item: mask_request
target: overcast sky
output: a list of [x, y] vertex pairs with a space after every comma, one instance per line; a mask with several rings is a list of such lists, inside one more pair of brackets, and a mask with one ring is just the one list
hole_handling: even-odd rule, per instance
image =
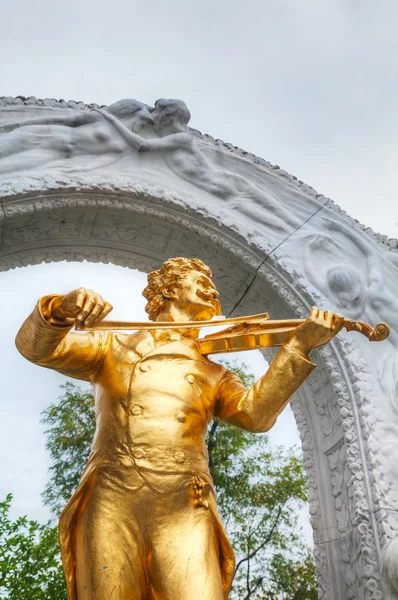
[[398, 100], [398, 5], [396, 0], [172, 0], [138, 2], [134, 0], [70, 0], [66, 3], [51, 0], [1, 2], [0, 75], [3, 94], [63, 98], [108, 104], [125, 97], [134, 97], [151, 105], [158, 97], [179, 97], [185, 100], [192, 113], [191, 126], [243, 148], [277, 164], [334, 200], [362, 222], [394, 237], [398, 237], [398, 214], [396, 169], [398, 121], [396, 115]]
[[[398, 215], [396, 165], [398, 150], [396, 108], [398, 104], [397, 34], [398, 6], [396, 0], [251, 0], [152, 1], [118, 0], [69, 0], [63, 3], [52, 0], [1, 2], [0, 70], [1, 94], [71, 99], [108, 104], [124, 97], [136, 98], [152, 105], [159, 96], [184, 98], [192, 114], [191, 126], [276, 163], [332, 199], [367, 226], [398, 238]], [[46, 460], [38, 421], [40, 410], [57, 396], [60, 377], [25, 363], [15, 352], [12, 341], [17, 328], [40, 294], [81, 285], [94, 287], [114, 300], [116, 288], [119, 300], [117, 308], [135, 316], [125, 302], [127, 292], [139, 314], [143, 304], [135, 292], [144, 282], [119, 267], [103, 266], [46, 265], [0, 274], [3, 323], [1, 454], [3, 479], [0, 492], [15, 491], [17, 508], [39, 518], [45, 518], [38, 496], [44, 485]], [[298, 439], [289, 413], [273, 437], [289, 443]], [[252, 366], [258, 375], [262, 368], [257, 359]]]

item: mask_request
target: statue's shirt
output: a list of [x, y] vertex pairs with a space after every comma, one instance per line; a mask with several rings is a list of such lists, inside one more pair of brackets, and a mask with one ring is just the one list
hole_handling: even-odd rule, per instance
[[160, 472], [176, 473], [208, 470], [208, 460], [205, 439], [208, 424], [216, 412], [218, 386], [225, 371], [223, 367], [210, 361], [201, 355], [194, 340], [174, 334], [174, 340], [157, 343], [148, 331], [133, 335], [107, 334], [107, 340], [103, 342], [104, 352], [103, 360], [93, 379], [93, 387], [96, 400], [97, 429], [93, 445], [93, 455], [112, 458], [127, 464], [133, 462], [141, 469]]

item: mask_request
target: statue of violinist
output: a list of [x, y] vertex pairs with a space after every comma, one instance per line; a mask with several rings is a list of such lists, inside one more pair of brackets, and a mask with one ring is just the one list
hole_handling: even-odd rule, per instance
[[[98, 293], [81, 288], [67, 294], [44, 296], [22, 326], [16, 338], [16, 345], [21, 354], [35, 364], [56, 370], [67, 376], [92, 382], [95, 397], [97, 425], [91, 453], [77, 490], [61, 515], [59, 527], [61, 549], [69, 600], [189, 600], [225, 600], [228, 596], [234, 571], [234, 555], [218, 515], [205, 443], [205, 436], [210, 420], [217, 417], [251, 432], [266, 432], [271, 428], [293, 394], [315, 367], [308, 356], [313, 347], [328, 343], [345, 324], [342, 316], [312, 308], [309, 317], [292, 331], [266, 373], [250, 389], [246, 389], [235, 374], [203, 355], [197, 342], [198, 332], [194, 322], [220, 315], [220, 305], [210, 269], [199, 259], [173, 258], [164, 263], [161, 269], [148, 274], [148, 284], [143, 293], [152, 328], [132, 334], [96, 330], [95, 326], [113, 309]], [[74, 325], [95, 330], [84, 334], [70, 331]], [[163, 322], [162, 328], [156, 329], [156, 322]]]

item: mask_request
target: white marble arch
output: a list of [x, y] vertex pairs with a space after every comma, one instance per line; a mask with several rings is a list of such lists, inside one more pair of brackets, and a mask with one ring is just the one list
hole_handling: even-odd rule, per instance
[[[388, 320], [395, 331], [398, 319], [394, 310], [398, 290], [397, 243], [365, 230], [329, 200], [274, 166], [234, 147], [187, 129], [197, 150], [206, 158], [209, 178], [221, 170], [224, 175], [232, 171], [251, 185], [238, 180], [236, 186], [246, 192], [226, 207], [222, 199], [170, 170], [165, 156], [127, 149], [123, 156], [100, 155], [101, 164], [76, 160], [68, 152], [41, 164], [24, 164], [24, 135], [38, 133], [24, 122], [46, 115], [46, 119], [87, 111], [96, 106], [50, 100], [5, 98], [0, 103], [0, 269], [60, 260], [84, 260], [107, 262], [148, 271], [160, 265], [167, 257], [182, 255], [200, 257], [212, 267], [226, 314], [250, 314], [268, 310], [273, 318], [304, 317], [312, 304], [337, 310], [355, 318]], [[358, 334], [342, 334], [326, 348], [313, 352], [318, 368], [291, 402], [301, 437], [307, 476], [311, 517], [314, 534], [320, 600], [398, 598], [397, 557], [394, 540], [398, 537], [398, 401], [396, 391], [396, 337], [382, 345], [370, 344]], [[255, 187], [292, 215], [286, 230], [269, 223], [267, 216], [273, 205], [264, 200], [263, 219], [253, 219], [240, 209]], [[10, 126], [20, 121], [22, 153], [12, 159], [9, 173], [1, 149], [10, 144]]]

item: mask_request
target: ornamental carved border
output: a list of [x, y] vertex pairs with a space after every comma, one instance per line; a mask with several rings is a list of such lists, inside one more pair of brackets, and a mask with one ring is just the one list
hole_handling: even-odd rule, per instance
[[[355, 534], [355, 547], [361, 558], [354, 568], [349, 549], [353, 544], [348, 535], [342, 542], [341, 555], [346, 566], [345, 581], [345, 597], [380, 600], [379, 545], [384, 545], [391, 536], [391, 527], [388, 536], [384, 530], [385, 516], [378, 508], [378, 500], [387, 490], [379, 490], [372, 474], [377, 461], [379, 443], [375, 439], [373, 427], [372, 391], [366, 366], [353, 345], [345, 340], [337, 340], [319, 352], [339, 406], [343, 433], [343, 442], [347, 456], [345, 467], [347, 471], [346, 478], [341, 477], [341, 486], [348, 484], [352, 489], [353, 523], [357, 528], [350, 533], [351, 537]], [[300, 272], [288, 268], [283, 256], [283, 248], [279, 248], [278, 256], [270, 256], [266, 264], [269, 268], [263, 273], [264, 278], [294, 315], [301, 318], [307, 313], [308, 307], [322, 299], [307, 284]], [[297, 398], [292, 403], [303, 446], [304, 459], [309, 490], [310, 511], [315, 540], [320, 539], [320, 530], [322, 526], [322, 515], [316, 470], [314, 441], [302, 403]], [[317, 561], [320, 599], [327, 600], [334, 598], [327, 575], [327, 560], [325, 544], [316, 543], [315, 552]], [[339, 500], [340, 489], [334, 489], [336, 520], [342, 519], [341, 512], [347, 509]], [[364, 567], [358, 569], [360, 562]], [[310, 386], [306, 384], [306, 393]]]
[[[35, 179], [26, 181], [20, 177], [17, 187], [8, 188], [7, 184], [1, 184], [0, 188], [3, 198], [1, 202], [0, 218], [7, 219], [35, 212], [76, 208], [91, 209], [108, 209], [132, 212], [149, 217], [153, 217], [177, 225], [183, 229], [191, 231], [230, 252], [249, 266], [257, 269], [262, 261], [261, 251], [250, 247], [241, 233], [227, 228], [209, 213], [200, 213], [189, 207], [189, 200], [181, 198], [177, 195], [158, 186], [147, 186], [132, 183], [131, 181], [114, 183], [110, 185], [101, 183], [97, 185], [86, 183], [76, 186], [71, 183], [64, 188], [58, 179], [56, 187], [52, 178], [44, 178], [44, 189], [40, 190], [40, 182]], [[23, 187], [28, 182], [28, 193], [22, 193]]]

